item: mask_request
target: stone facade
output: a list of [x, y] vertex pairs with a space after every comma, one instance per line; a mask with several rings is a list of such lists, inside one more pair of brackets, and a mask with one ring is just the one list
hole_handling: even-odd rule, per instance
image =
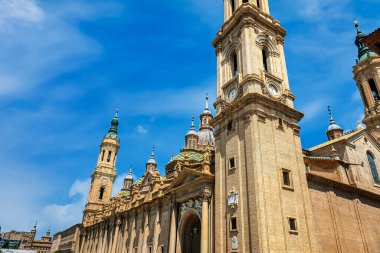
[[79, 252], [80, 232], [81, 224], [77, 224], [65, 230], [55, 234], [53, 238], [52, 246], [50, 252], [53, 253], [58, 251], [64, 253], [70, 253]]
[[363, 33], [358, 29], [356, 43], [359, 49], [359, 60], [354, 69], [355, 77], [366, 109], [365, 128], [359, 125], [357, 129], [346, 134], [335, 121], [330, 110], [330, 124], [326, 132], [328, 141], [308, 150], [302, 150], [299, 122], [304, 115], [294, 108], [294, 98], [288, 80], [284, 50], [285, 30], [270, 14], [268, 0], [224, 0], [225, 22], [213, 41], [217, 60], [217, 98], [214, 104], [216, 111], [215, 118], [209, 111], [207, 98], [205, 109], [200, 116], [200, 128], [196, 131], [193, 120], [182, 151], [167, 163], [164, 177], [158, 172], [153, 148], [143, 178], [133, 181], [132, 172], [125, 178], [123, 190], [111, 199], [110, 193], [116, 173], [115, 163], [119, 147], [117, 113], [112, 121], [110, 130], [102, 142], [97, 166], [94, 171], [88, 201], [84, 212], [79, 253], [106, 252], [150, 253], [273, 252], [379, 252], [380, 242], [378, 223], [380, 210], [379, 163], [380, 152], [378, 120], [379, 80], [378, 56], [362, 44]]

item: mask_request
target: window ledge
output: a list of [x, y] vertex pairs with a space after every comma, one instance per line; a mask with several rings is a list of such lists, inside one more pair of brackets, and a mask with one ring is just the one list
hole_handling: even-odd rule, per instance
[[294, 192], [294, 188], [292, 186], [288, 186], [284, 185], [281, 187], [285, 190], [292, 191]]
[[290, 235], [291, 234], [298, 235], [298, 231], [296, 230], [289, 230]]

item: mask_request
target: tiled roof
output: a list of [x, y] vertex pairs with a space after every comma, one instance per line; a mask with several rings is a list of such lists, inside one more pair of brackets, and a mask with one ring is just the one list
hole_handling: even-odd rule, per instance
[[196, 152], [190, 151], [185, 151], [183, 152], [182, 152], [173, 158], [173, 160], [187, 160], [201, 162], [204, 160], [204, 156], [201, 154]]

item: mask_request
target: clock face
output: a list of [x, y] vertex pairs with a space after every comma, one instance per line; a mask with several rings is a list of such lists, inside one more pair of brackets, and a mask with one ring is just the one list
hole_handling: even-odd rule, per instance
[[230, 90], [228, 94], [228, 100], [231, 101], [235, 99], [236, 98], [237, 92], [236, 88], [234, 88]]
[[279, 90], [278, 89], [275, 85], [271, 84], [269, 84], [268, 87], [269, 92], [273, 95], [276, 96], [279, 94]]

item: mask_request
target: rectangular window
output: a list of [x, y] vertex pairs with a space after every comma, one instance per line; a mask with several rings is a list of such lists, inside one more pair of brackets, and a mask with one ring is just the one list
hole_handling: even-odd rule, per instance
[[236, 231], [237, 229], [237, 219], [236, 217], [232, 217], [230, 220], [230, 230], [232, 231]]
[[283, 184], [286, 186], [291, 186], [290, 177], [290, 173], [289, 171], [283, 170]]
[[231, 158], [229, 160], [229, 169], [231, 170], [236, 168], [235, 165], [235, 157]]
[[289, 227], [290, 231], [295, 232], [293, 231], [297, 231], [297, 226], [296, 219], [294, 218], [288, 218], [289, 220]]
[[305, 166], [306, 172], [309, 172], [309, 164], [307, 163], [305, 163]]
[[278, 126], [279, 128], [283, 128], [283, 120], [284, 119], [280, 118], [278, 120]]
[[104, 187], [100, 188], [99, 196], [99, 200], [102, 200], [103, 198], [104, 192], [104, 188], [102, 188]]
[[103, 150], [102, 153], [101, 161], [104, 161], [105, 150]]
[[163, 244], [162, 246], [161, 244], [161, 253], [164, 253], [164, 249], [165, 249]]

